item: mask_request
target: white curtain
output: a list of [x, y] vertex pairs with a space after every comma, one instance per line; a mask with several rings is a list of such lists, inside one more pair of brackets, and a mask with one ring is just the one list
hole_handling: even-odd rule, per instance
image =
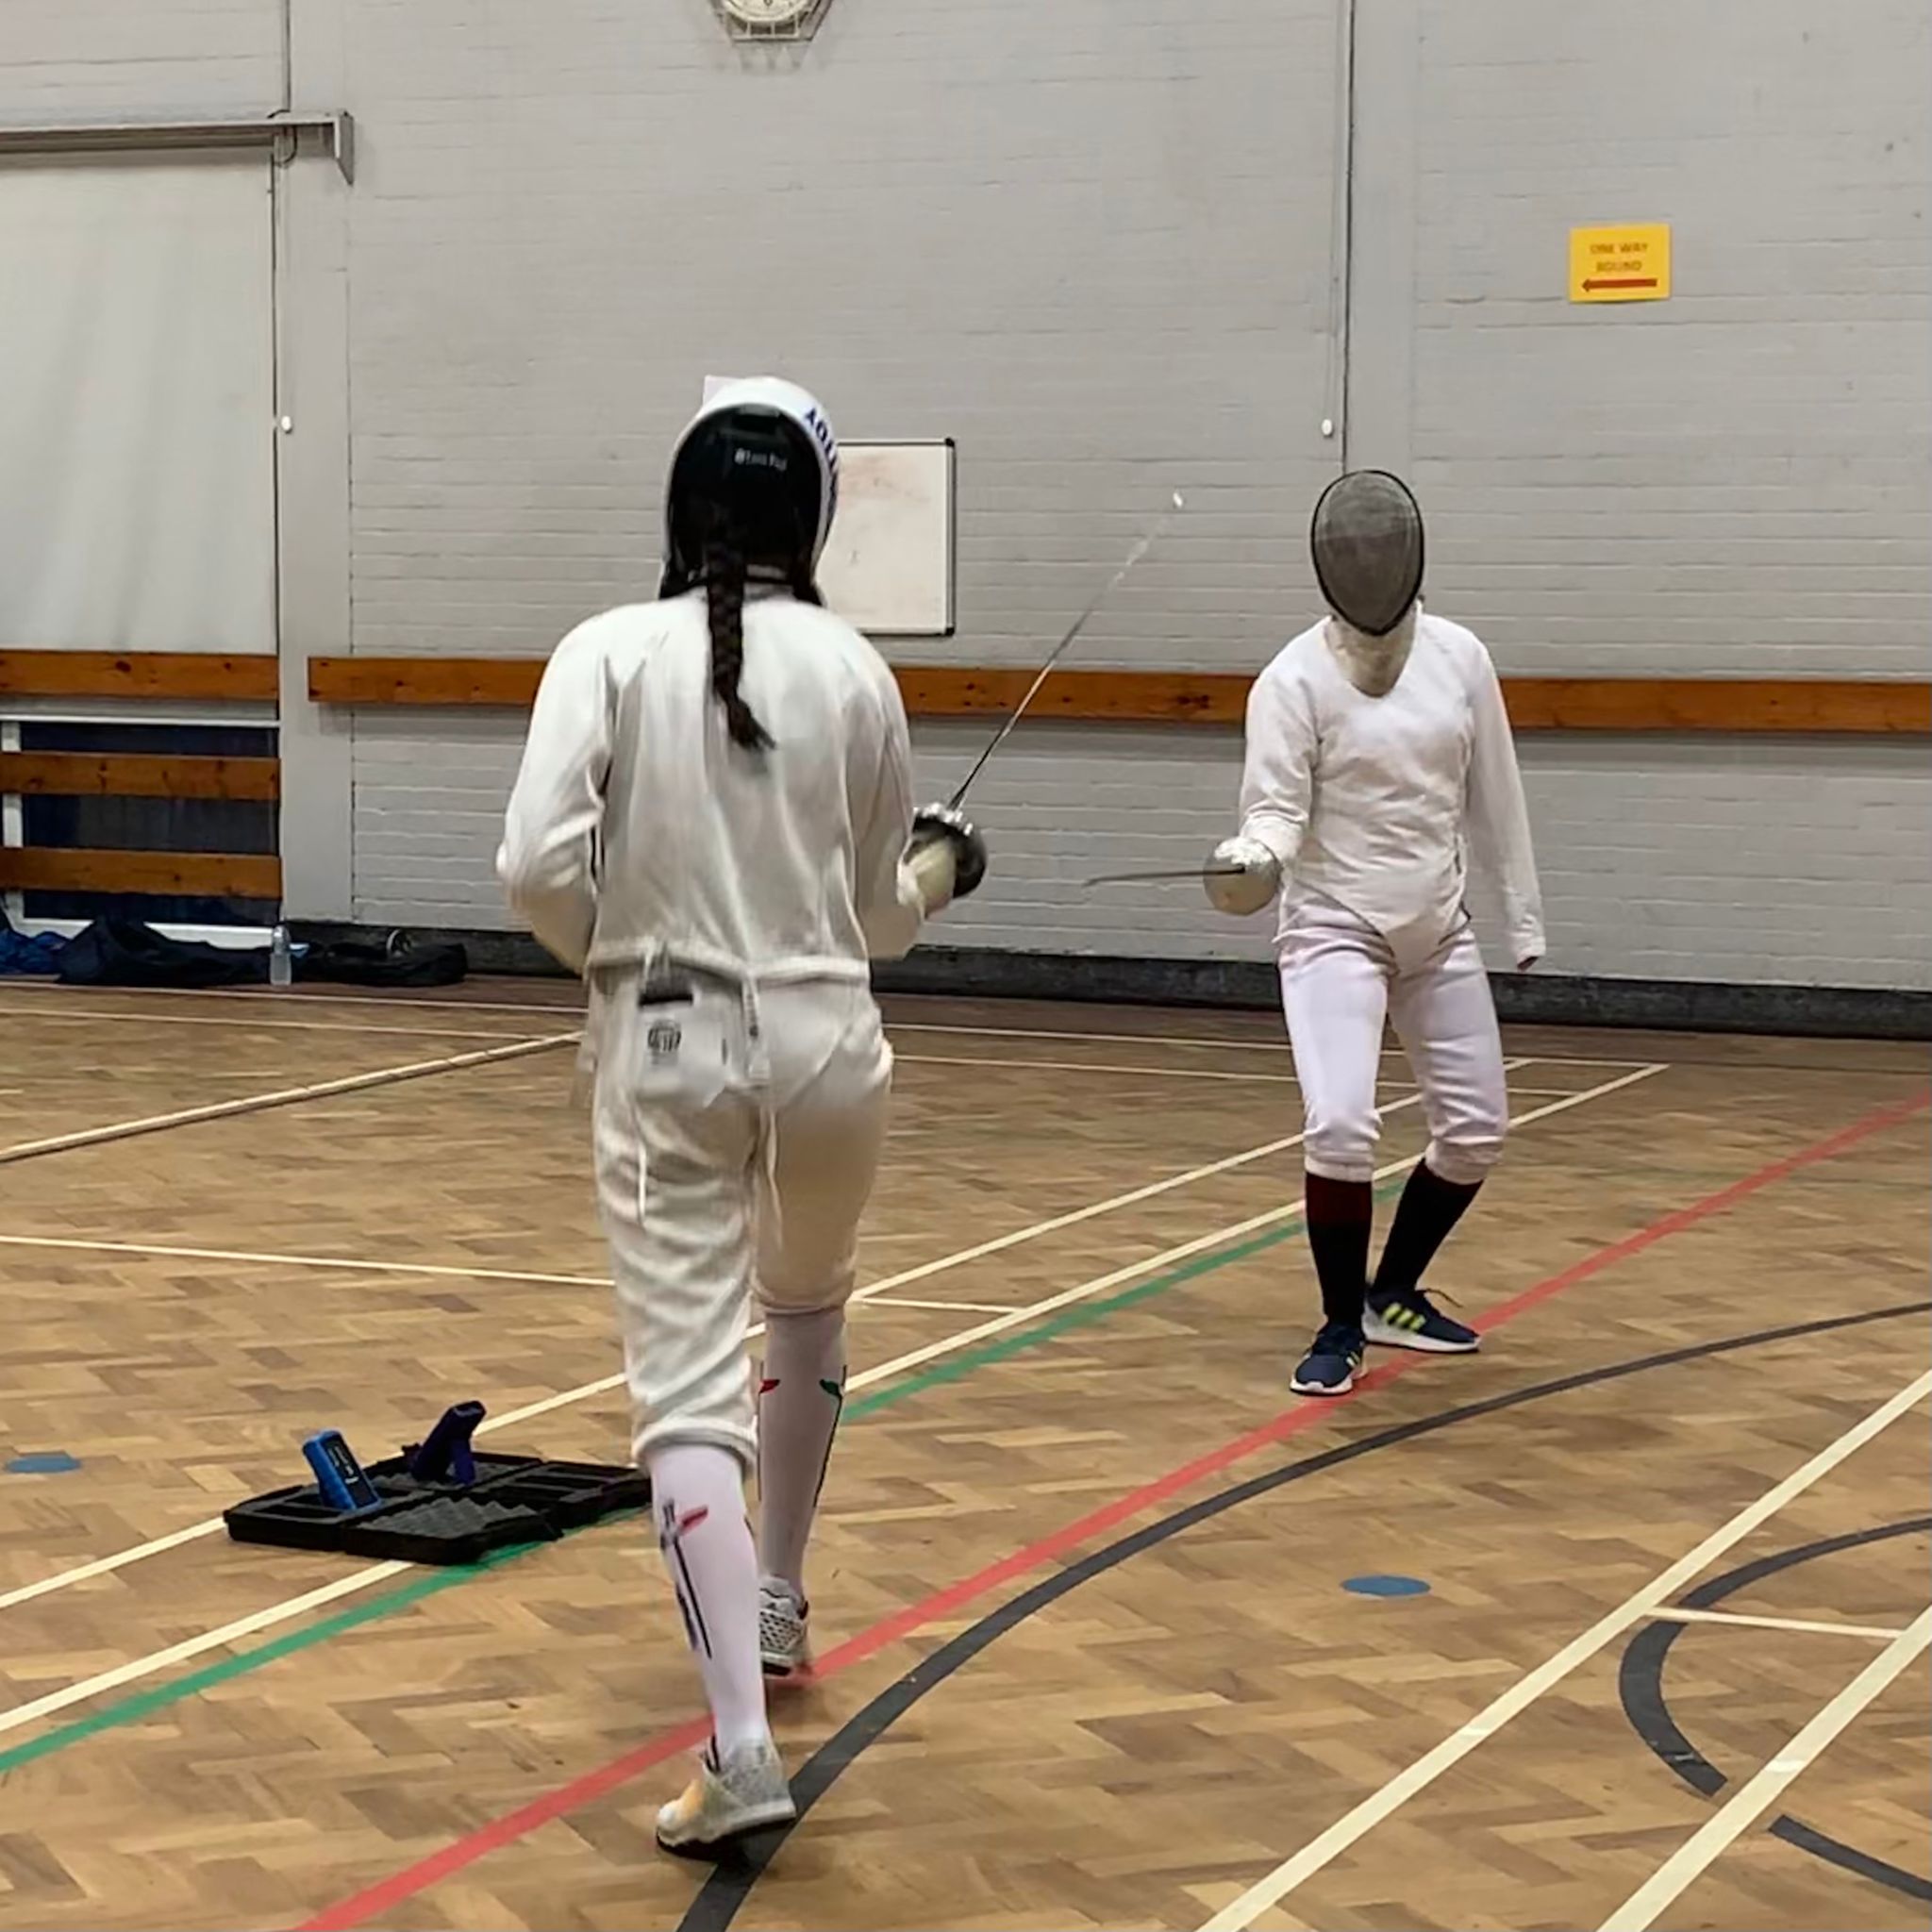
[[0, 647], [268, 653], [275, 651], [272, 206], [269, 164], [261, 157], [0, 163]]

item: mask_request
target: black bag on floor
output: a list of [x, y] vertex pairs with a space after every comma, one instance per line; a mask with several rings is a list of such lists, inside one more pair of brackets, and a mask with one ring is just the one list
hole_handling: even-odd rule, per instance
[[459, 982], [467, 976], [467, 953], [461, 942], [444, 941], [419, 944], [408, 933], [391, 932], [386, 942], [345, 941], [311, 944], [294, 965], [297, 979], [379, 988], [414, 988], [448, 986]]
[[268, 975], [268, 954], [265, 948], [235, 949], [169, 939], [142, 922], [110, 916], [95, 920], [63, 946], [58, 957], [57, 971], [61, 984], [102, 987], [195, 988], [264, 983]]

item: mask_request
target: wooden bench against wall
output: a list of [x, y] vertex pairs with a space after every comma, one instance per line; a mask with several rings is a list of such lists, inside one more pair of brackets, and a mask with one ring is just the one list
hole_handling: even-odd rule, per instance
[[[278, 672], [274, 658], [208, 654], [0, 651], [0, 711], [8, 698], [75, 700], [118, 699], [262, 704], [276, 701]], [[281, 865], [275, 855], [0, 845], [0, 891], [92, 891], [275, 901], [281, 896]], [[116, 797], [275, 801], [281, 790], [278, 758], [0, 750], [0, 796]], [[124, 722], [142, 723], [137, 711]]]

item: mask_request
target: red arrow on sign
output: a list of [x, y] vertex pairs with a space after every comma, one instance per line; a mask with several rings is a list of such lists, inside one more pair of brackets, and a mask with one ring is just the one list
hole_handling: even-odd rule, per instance
[[1586, 291], [1604, 290], [1649, 289], [1658, 287], [1658, 278], [1654, 277], [1587, 278], [1581, 285]]

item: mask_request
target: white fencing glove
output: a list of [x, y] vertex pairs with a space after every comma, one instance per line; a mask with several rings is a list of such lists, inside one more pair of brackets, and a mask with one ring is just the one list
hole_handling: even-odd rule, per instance
[[1281, 886], [1281, 865], [1273, 852], [1258, 841], [1238, 835], [1217, 844], [1206, 864], [1203, 881], [1207, 895], [1214, 909], [1232, 916], [1247, 916], [1262, 910], [1274, 898]]

